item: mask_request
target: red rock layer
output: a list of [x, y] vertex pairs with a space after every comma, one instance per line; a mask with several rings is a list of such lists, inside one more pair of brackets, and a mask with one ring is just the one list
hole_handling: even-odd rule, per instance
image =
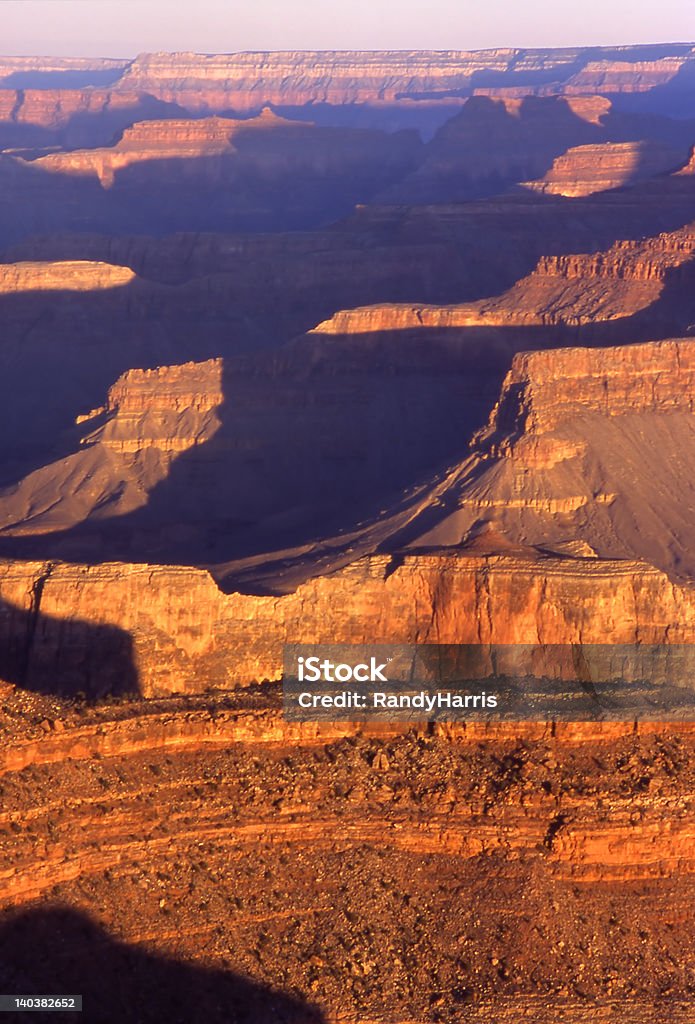
[[[280, 678], [284, 643], [490, 643], [634, 643], [695, 642], [695, 593], [688, 586], [674, 586], [663, 573], [647, 565], [628, 561], [583, 561], [445, 553], [407, 557], [394, 570], [389, 556], [368, 557], [330, 576], [309, 580], [291, 594], [275, 598], [221, 593], [207, 571], [120, 563], [95, 566], [2, 563], [0, 633], [8, 650], [30, 648], [24, 668], [24, 684], [43, 688], [58, 680], [66, 690], [98, 691], [115, 687], [130, 674], [144, 695], [202, 691], [207, 687], [231, 688], [259, 680]], [[39, 583], [41, 629], [32, 632], [33, 615], [38, 615], [34, 600]]]

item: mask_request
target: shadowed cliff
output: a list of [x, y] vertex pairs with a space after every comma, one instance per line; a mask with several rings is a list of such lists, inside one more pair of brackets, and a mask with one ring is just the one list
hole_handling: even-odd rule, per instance
[[[323, 1014], [295, 996], [280, 992], [229, 971], [216, 970], [178, 961], [118, 941], [86, 914], [60, 905], [7, 914], [0, 926], [0, 986], [5, 993], [38, 994], [82, 994], [84, 1010], [80, 1013], [61, 1012], [60, 1020], [101, 1024], [164, 1024], [276, 1024], [323, 1024]], [[32, 1013], [32, 1020], [54, 1021], [56, 1013]]]
[[68, 621], [43, 612], [41, 606], [43, 591], [52, 570], [47, 566], [38, 570], [31, 585], [31, 591], [23, 607], [0, 600], [0, 680], [34, 692], [64, 696], [83, 694], [92, 697], [138, 693], [140, 689], [131, 636], [119, 627], [72, 618]]

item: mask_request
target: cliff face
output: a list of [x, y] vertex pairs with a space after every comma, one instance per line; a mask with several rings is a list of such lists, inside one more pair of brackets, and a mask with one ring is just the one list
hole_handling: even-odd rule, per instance
[[[311, 331], [309, 337], [317, 342], [324, 336], [346, 336], [405, 331], [427, 333], [459, 329], [458, 342], [466, 340], [465, 328], [523, 325], [561, 325], [585, 327], [628, 319], [643, 311], [646, 318], [650, 307], [657, 304], [668, 283], [671, 289], [670, 314], [683, 317], [683, 328], [689, 323], [686, 296], [690, 292], [695, 239], [692, 225], [681, 230], [638, 241], [619, 241], [603, 252], [541, 257], [533, 273], [522, 278], [508, 291], [492, 298], [446, 306], [395, 304], [384, 304], [339, 311]], [[654, 308], [654, 330], [658, 329], [658, 311]], [[551, 338], [550, 345], [557, 344], [557, 338]]]
[[[695, 344], [683, 341], [613, 349], [531, 353], [517, 358], [487, 428], [464, 463], [354, 536], [335, 541], [336, 555], [331, 565], [327, 543], [291, 593], [273, 597], [221, 592], [207, 570], [129, 564], [82, 565], [4, 562], [2, 595], [6, 649], [24, 651], [24, 678], [40, 689], [61, 678], [66, 688], [88, 690], [98, 684], [99, 646], [107, 635], [131, 638], [133, 670], [145, 695], [239, 686], [256, 680], [280, 678], [282, 645], [290, 642], [570, 643], [658, 643], [695, 641], [695, 593], [689, 580], [693, 547], [687, 467], [692, 460]], [[159, 436], [178, 424], [181, 438], [191, 437], [185, 416], [203, 417], [192, 433], [198, 441], [216, 415], [205, 398], [196, 412], [191, 380], [208, 379], [215, 366], [164, 371], [162, 392], [153, 402], [148, 394], [158, 374], [130, 374], [111, 392], [117, 415], [89, 437], [91, 453], [100, 448], [127, 458], [163, 446]], [[359, 554], [380, 547], [402, 555]], [[34, 494], [27, 504], [39, 512], [34, 480]], [[83, 663], [77, 655], [84, 646], [91, 654]], [[46, 516], [59, 506], [53, 495]]]
[[[175, 97], [190, 108], [251, 110], [263, 102], [299, 106], [305, 103], [335, 103], [393, 102], [406, 95], [449, 91], [467, 84], [474, 73], [482, 71], [504, 73], [520, 53], [512, 50], [493, 50], [484, 52], [450, 52], [436, 53], [419, 51], [379, 52], [296, 52], [250, 53], [203, 56], [190, 53], [142, 55], [130, 65], [118, 86], [125, 88], [142, 88], [162, 98]], [[552, 65], [553, 57], [548, 53], [547, 60]]]
[[553, 79], [570, 83], [571, 88], [584, 93], [602, 91], [590, 85], [600, 85], [615, 92], [644, 90], [671, 80], [691, 54], [685, 45], [656, 60], [642, 59], [651, 55], [648, 48], [605, 49], [597, 60], [595, 50], [510, 50], [423, 52], [297, 52], [251, 53], [206, 56], [187, 53], [141, 55], [126, 69], [118, 88], [143, 89], [163, 99], [175, 99], [190, 108], [247, 110], [264, 101], [276, 104], [393, 102], [406, 98], [442, 98], [453, 91], [471, 91], [475, 85], [482, 85], [486, 78], [496, 85], [513, 84], [516, 77], [530, 90]]
[[111, 235], [125, 232], [161, 235], [178, 231], [278, 231], [319, 226], [349, 214], [357, 203], [365, 202], [416, 167], [423, 145], [415, 131], [389, 133], [376, 130], [317, 126], [309, 122], [284, 120], [267, 111], [246, 121], [219, 118], [150, 120], [125, 129], [120, 139], [111, 145], [37, 154], [33, 151], [0, 154], [1, 206], [4, 214], [0, 236], [32, 234], [32, 224], [44, 231], [82, 231], [85, 226]]
[[81, 442], [83, 450], [31, 473], [17, 485], [0, 494], [0, 532], [8, 536], [48, 533], [96, 518], [124, 515], [146, 504], [149, 492], [167, 476], [172, 462], [180, 453], [209, 441], [221, 425], [214, 411], [223, 401], [221, 386], [221, 359], [153, 370], [130, 370], [110, 389], [106, 405], [76, 418], [85, 433]]
[[435, 203], [468, 200], [502, 193], [518, 183], [547, 194], [580, 196], [627, 186], [656, 175], [677, 170], [687, 158], [692, 142], [693, 127], [688, 122], [621, 112], [620, 105], [601, 95], [532, 96], [521, 91], [519, 96], [476, 95], [466, 100], [462, 110], [439, 129], [424, 151], [424, 159], [412, 174], [386, 191], [383, 201], [409, 203]]
[[585, 559], [605, 558], [642, 559], [686, 583], [686, 594], [695, 572], [691, 551], [695, 535], [689, 466], [693, 454], [693, 413], [695, 390], [695, 343], [684, 340], [601, 350], [575, 349], [527, 354], [516, 357], [486, 431], [481, 432], [468, 458], [443, 481], [398, 537], [415, 547], [449, 544], [494, 551], [504, 542]]
[[563, 97], [539, 98], [526, 95], [521, 100], [478, 96], [468, 99], [460, 112], [441, 127], [427, 148], [424, 161], [409, 178], [393, 187], [384, 197], [385, 201], [418, 203], [466, 200], [502, 192], [513, 183], [542, 175], [557, 156], [572, 146], [600, 138], [606, 133], [601, 121], [611, 110], [611, 102], [601, 97], [586, 97], [570, 102]]
[[[407, 168], [421, 148], [417, 138], [409, 133], [395, 136], [356, 130], [318, 128], [311, 124], [288, 121], [266, 109], [259, 117], [241, 121], [216, 117], [197, 120], [146, 121], [128, 128], [114, 146], [45, 156], [31, 163], [37, 169], [75, 175], [93, 174], [106, 189], [114, 184], [118, 171], [140, 164], [140, 178], [146, 177], [148, 164], [159, 182], [166, 184], [181, 178], [185, 181], [198, 178], [219, 182], [225, 178], [231, 183], [244, 174], [254, 172], [266, 178], [311, 170], [327, 177], [339, 175], [345, 177], [369, 164], [377, 177], [392, 174], [397, 167]], [[227, 156], [227, 161], [220, 163], [218, 158]]]
[[644, 92], [671, 82], [683, 67], [683, 58], [666, 56], [658, 60], [649, 60], [630, 62], [618, 60], [612, 62], [602, 61], [589, 61], [582, 70], [573, 75], [563, 87], [567, 94], [584, 94], [588, 92], [611, 93], [635, 93]]
[[[293, 593], [278, 598], [221, 593], [207, 571], [161, 566], [110, 564], [96, 566], [2, 563], [0, 630], [6, 650], [24, 650], [26, 660], [22, 684], [29, 689], [98, 692], [118, 684], [118, 668], [123, 678], [125, 657], [114, 659], [112, 638], [129, 637], [132, 644], [132, 675], [144, 695], [199, 692], [209, 687], [228, 689], [281, 676], [284, 643], [570, 643], [634, 643], [695, 642], [695, 598], [690, 587], [674, 586], [662, 572], [637, 561], [584, 561], [514, 556], [480, 556], [450, 552], [406, 557], [394, 568], [390, 556], [369, 557], [329, 576], [308, 580]], [[8, 682], [16, 682], [17, 669], [4, 664]], [[31, 605], [40, 579], [40, 608]], [[32, 606], [39, 625], [32, 633]], [[115, 670], [104, 673], [110, 658]]]
[[658, 144], [641, 141], [629, 143], [605, 143], [596, 145], [573, 147], [554, 161], [552, 167], [538, 180], [526, 183], [526, 187], [552, 195], [580, 196], [631, 185], [637, 181], [647, 179], [659, 174], [676, 171], [683, 161], [684, 153]]
[[5, 78], [15, 74], [37, 72], [47, 76], [75, 73], [94, 73], [107, 72], [117, 74], [124, 72], [129, 65], [129, 61], [110, 58], [38, 56], [0, 56], [0, 77]]
[[695, 396], [695, 342], [684, 340], [631, 346], [615, 349], [566, 349], [555, 352], [523, 353], [517, 356], [505, 381], [501, 398], [491, 417], [489, 435], [509, 429], [508, 413], [513, 415], [515, 427], [528, 435], [550, 431], [581, 416], [597, 413], [607, 418], [646, 414], [663, 415], [677, 412], [692, 413]]
[[12, 90], [0, 88], [0, 122], [10, 122], [20, 125], [32, 125], [54, 131], [64, 129], [77, 118], [90, 119], [104, 118], [108, 114], [109, 126], [113, 132], [119, 122], [124, 126], [132, 122], [138, 111], [143, 112], [143, 108], [153, 117], [170, 109], [167, 105], [142, 92], [116, 92], [106, 89], [24, 89]]
[[39, 152], [51, 149], [105, 146], [110, 144], [117, 135], [136, 121], [181, 116], [185, 112], [175, 104], [166, 103], [144, 93], [123, 91], [119, 92], [100, 87], [60, 88], [58, 80], [53, 88], [3, 88], [0, 80], [0, 149], [27, 148]]
[[11, 264], [0, 264], [0, 294], [20, 294], [26, 292], [88, 292], [121, 287], [129, 284], [135, 280], [136, 274], [128, 266], [118, 266], [102, 262], [72, 261], [47, 262], [27, 261]]

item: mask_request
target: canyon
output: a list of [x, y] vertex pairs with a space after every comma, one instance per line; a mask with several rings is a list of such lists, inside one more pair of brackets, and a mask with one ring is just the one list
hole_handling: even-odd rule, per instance
[[[695, 1002], [692, 920], [695, 740], [688, 655], [695, 644], [695, 118], [695, 46], [685, 44], [552, 50], [147, 54], [126, 60], [0, 58], [0, 893], [1, 991], [82, 991], [88, 1019], [153, 1021], [336, 1024], [689, 1022]], [[287, 644], [422, 644], [440, 668], [449, 650], [469, 644], [495, 686], [510, 672], [558, 688], [571, 709], [563, 716], [427, 722], [292, 720], [282, 706]], [[603, 651], [609, 662], [615, 707], [596, 697]], [[659, 699], [636, 711], [629, 695], [644, 696], [645, 664]]]

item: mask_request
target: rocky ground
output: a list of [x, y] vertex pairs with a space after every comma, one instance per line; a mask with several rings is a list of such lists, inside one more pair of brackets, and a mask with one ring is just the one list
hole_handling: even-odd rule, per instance
[[83, 992], [91, 1021], [142, 1020], [421, 1022], [450, 1021], [651, 1021], [691, 1019], [695, 1004], [695, 959], [692, 932], [695, 733], [662, 727], [566, 726], [553, 737], [550, 727], [443, 727], [365, 734], [354, 726], [289, 726], [280, 719], [277, 693], [260, 687], [242, 695], [88, 704], [5, 693], [5, 730], [0, 825], [1, 989]]

